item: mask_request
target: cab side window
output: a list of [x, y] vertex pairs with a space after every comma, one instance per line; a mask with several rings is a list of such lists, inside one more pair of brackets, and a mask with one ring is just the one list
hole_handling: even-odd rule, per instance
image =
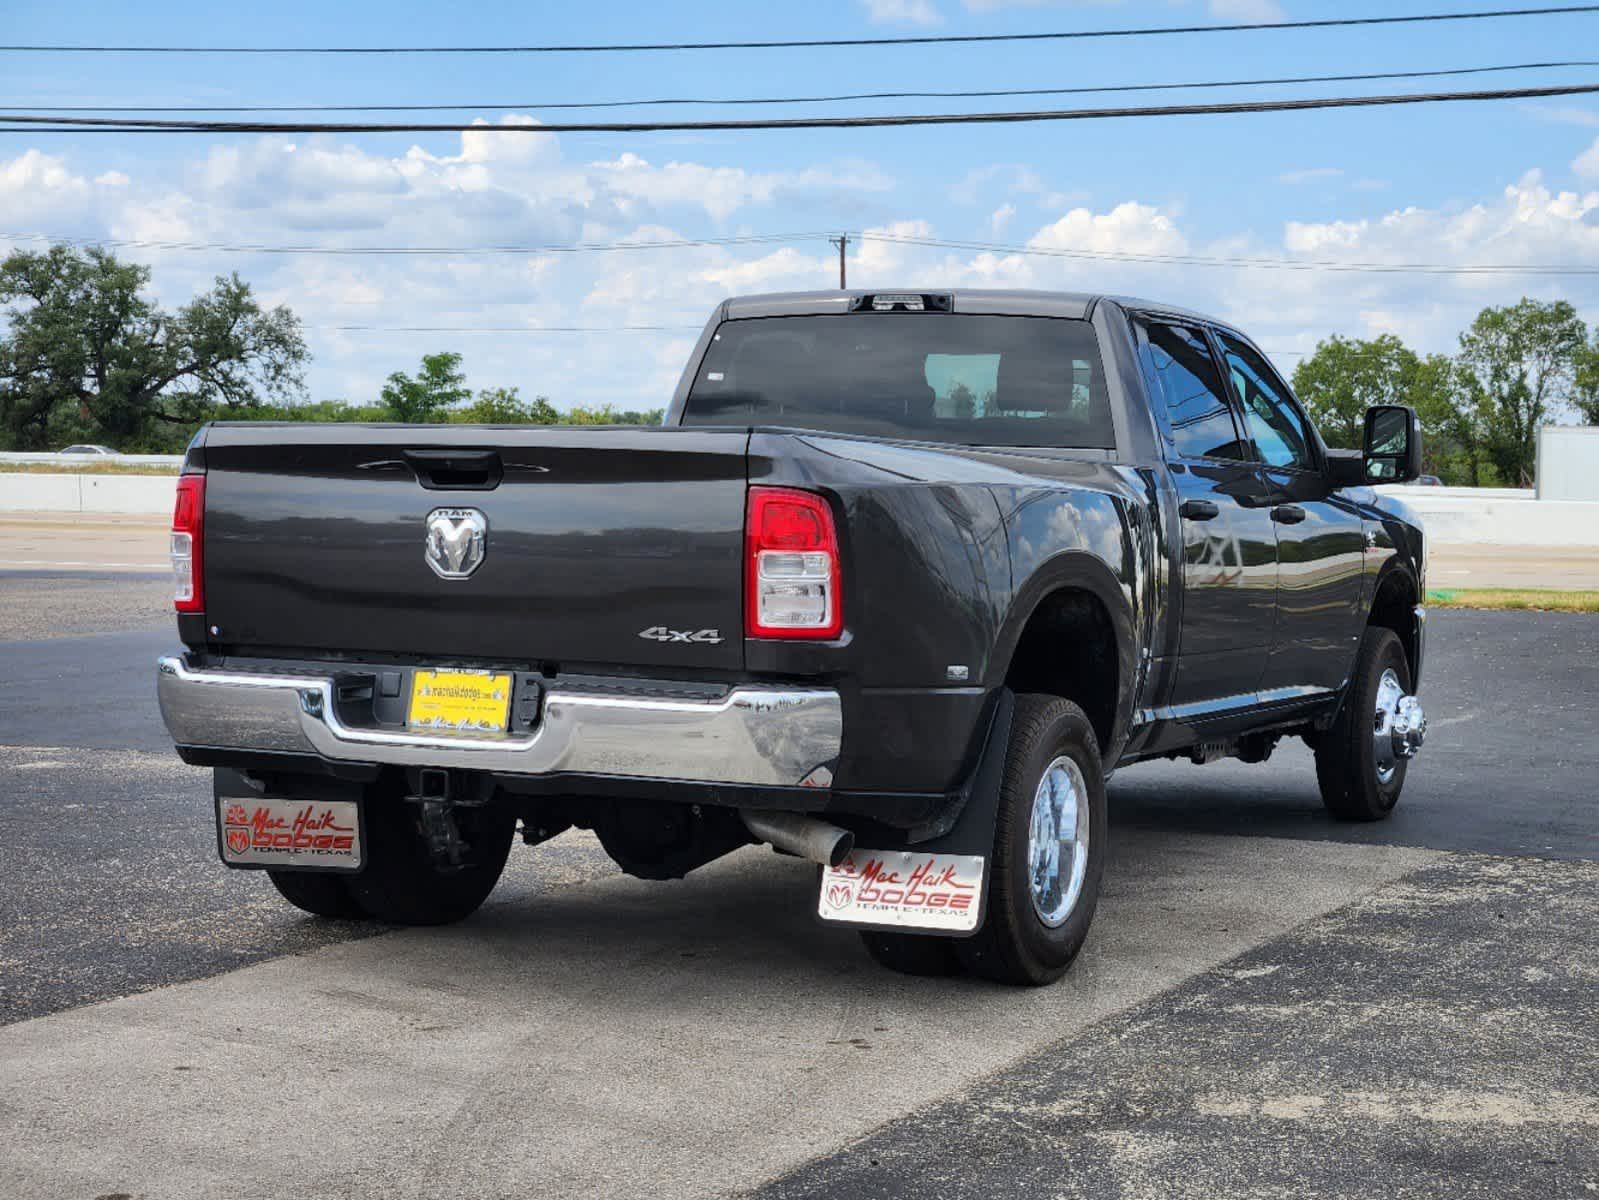
[[1318, 465], [1308, 426], [1275, 373], [1260, 355], [1247, 346], [1224, 333], [1219, 333], [1230, 376], [1244, 414], [1247, 428], [1262, 460], [1269, 466], [1309, 471], [1317, 470]]
[[1148, 342], [1150, 381], [1158, 399], [1164, 401], [1175, 451], [1181, 456], [1248, 461], [1251, 456], [1237, 429], [1226, 396], [1226, 389], [1202, 329], [1172, 323], [1147, 322], [1142, 324]]

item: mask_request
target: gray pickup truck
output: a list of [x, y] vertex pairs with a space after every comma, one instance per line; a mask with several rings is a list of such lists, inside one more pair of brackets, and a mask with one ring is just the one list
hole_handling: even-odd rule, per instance
[[1416, 694], [1423, 658], [1424, 535], [1403, 506], [1369, 486], [1417, 476], [1421, 441], [1414, 413], [1389, 406], [1368, 413], [1364, 451], [1329, 451], [1267, 357], [1235, 328], [1164, 304], [1092, 295], [965, 291], [785, 293], [720, 304], [695, 347], [660, 429], [218, 423], [201, 430], [185, 459], [172, 535], [181, 652], [159, 662], [159, 702], [182, 759], [214, 769], [218, 854], [228, 867], [264, 870], [288, 901], [322, 917], [436, 924], [466, 917], [490, 894], [517, 834], [533, 846], [574, 827], [591, 831], [625, 872], [673, 879], [740, 847], [762, 843], [818, 864], [817, 918], [859, 932], [875, 959], [909, 973], [966, 970], [1007, 983], [1042, 984], [1059, 977], [1083, 945], [1098, 897], [1107, 841], [1105, 775], [1149, 758], [1266, 760], [1285, 735], [1313, 746], [1321, 795], [1334, 818], [1374, 821], [1393, 809], [1426, 727]]

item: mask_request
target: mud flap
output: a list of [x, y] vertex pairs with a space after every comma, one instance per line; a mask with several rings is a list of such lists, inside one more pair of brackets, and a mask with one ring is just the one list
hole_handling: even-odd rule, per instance
[[262, 869], [353, 874], [366, 868], [363, 787], [330, 779], [297, 777], [292, 793], [281, 790], [262, 780], [228, 768], [216, 768], [212, 776], [218, 855], [224, 865], [237, 869]]
[[949, 829], [936, 837], [914, 841], [916, 830], [901, 836], [876, 836], [872, 847], [856, 847], [838, 867], [820, 868], [817, 915], [821, 923], [896, 932], [968, 938], [981, 929], [987, 908], [988, 864], [992, 857], [1000, 791], [1014, 716], [1015, 698], [1009, 688], [1000, 691], [979, 762], [968, 784], [965, 801]]

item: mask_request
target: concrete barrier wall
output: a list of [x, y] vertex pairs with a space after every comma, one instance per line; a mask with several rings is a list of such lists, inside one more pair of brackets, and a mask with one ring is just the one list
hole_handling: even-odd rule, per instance
[[[1404, 487], [1378, 489], [1403, 501], [1420, 516], [1436, 545], [1599, 546], [1599, 502], [1535, 500], [1528, 490]], [[0, 474], [0, 511], [44, 511], [171, 516], [176, 477], [99, 474]]]
[[155, 517], [170, 517], [175, 503], [176, 475], [155, 476], [84, 473], [78, 474], [0, 473], [0, 511], [30, 511], [123, 514], [145, 514]]
[[115, 456], [64, 456], [54, 452], [13, 452], [0, 452], [0, 463], [6, 463], [59, 465], [65, 473], [74, 473], [87, 464], [112, 464], [169, 467], [176, 471], [183, 463], [183, 455], [119, 454]]
[[1538, 496], [1545, 500], [1599, 502], [1599, 426], [1544, 426], [1538, 430], [1536, 479]]
[[1419, 515], [1434, 545], [1569, 546], [1599, 546], [1599, 502], [1536, 500], [1530, 490], [1404, 487], [1385, 487], [1378, 490], [1399, 499]]

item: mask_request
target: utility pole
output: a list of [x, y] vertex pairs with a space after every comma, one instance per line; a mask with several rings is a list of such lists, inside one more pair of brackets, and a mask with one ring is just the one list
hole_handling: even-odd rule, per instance
[[842, 291], [847, 288], [846, 263], [846, 249], [849, 239], [848, 234], [842, 234], [837, 237], [828, 239], [831, 244], [837, 246], [839, 254], [839, 287]]

